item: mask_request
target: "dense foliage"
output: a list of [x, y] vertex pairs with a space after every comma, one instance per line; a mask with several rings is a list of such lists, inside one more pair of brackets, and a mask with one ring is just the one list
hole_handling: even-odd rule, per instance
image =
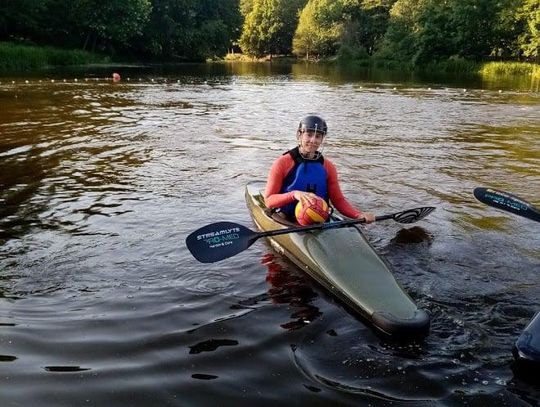
[[462, 58], [476, 60], [497, 57], [518, 59], [524, 57], [534, 59], [539, 57], [539, 42], [538, 32], [534, 33], [535, 24], [530, 22], [535, 19], [534, 8], [539, 17], [540, 12], [538, 0], [447, 0], [443, 2], [436, 0], [397, 0], [390, 12], [390, 18], [385, 37], [380, 46], [379, 55], [418, 63], [449, 58]]
[[341, 1], [329, 0], [310, 0], [302, 10], [293, 40], [293, 49], [295, 54], [308, 56], [313, 55], [330, 55], [335, 54], [338, 50], [343, 30], [343, 5]]
[[69, 0], [9, 0], [0, 2], [0, 41], [4, 41], [94, 51], [124, 58], [160, 60], [194, 60], [223, 55], [231, 48], [256, 57], [280, 54], [312, 58], [323, 58], [337, 55], [342, 58], [365, 59], [373, 56], [378, 59], [399, 61], [414, 65], [437, 61], [529, 60], [540, 62], [540, 0]]
[[249, 5], [244, 2], [245, 11], [246, 13], [242, 33], [240, 40], [240, 45], [243, 51], [249, 54], [257, 56], [262, 56], [268, 54], [290, 54], [291, 50], [293, 34], [298, 22], [298, 14], [306, 2], [306, 0], [252, 0]]
[[0, 41], [13, 41], [39, 45], [52, 45], [61, 47], [104, 52], [110, 55], [132, 56], [137, 59], [169, 60], [180, 59], [194, 60], [225, 55], [234, 40], [239, 36], [242, 19], [239, 8], [239, 0], [71, 0], [67, 2], [63, 0], [10, 0], [0, 2]]

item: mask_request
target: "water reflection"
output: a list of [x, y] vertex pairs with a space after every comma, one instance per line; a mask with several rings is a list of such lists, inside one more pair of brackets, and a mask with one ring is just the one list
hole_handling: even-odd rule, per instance
[[66, 373], [81, 372], [86, 371], [92, 369], [86, 368], [82, 368], [79, 366], [47, 366], [43, 368], [48, 372], [59, 373]]
[[235, 346], [239, 343], [237, 340], [221, 339], [212, 339], [201, 342], [189, 347], [190, 349], [189, 354], [197, 354], [203, 352], [211, 352], [216, 350], [220, 347], [225, 346]]
[[202, 380], [214, 380], [218, 378], [220, 376], [205, 374], [192, 374], [191, 377], [195, 379]]
[[[91, 84], [105, 83], [109, 86], [144, 82], [171, 84], [175, 83], [222, 84], [231, 84], [239, 77], [254, 77], [262, 80], [291, 79], [302, 81], [316, 79], [337, 85], [351, 83], [371, 84], [375, 87], [404, 87], [422, 85], [427, 88], [453, 87], [465, 89], [485, 89], [499, 91], [539, 92], [540, 88], [540, 79], [527, 75], [496, 75], [492, 74], [460, 75], [429, 71], [423, 72], [412, 72], [360, 66], [345, 66], [308, 63], [304, 61], [293, 63], [273, 61], [268, 63], [230, 62], [195, 64], [183, 64], [143, 65], [59, 67], [54, 70], [28, 73], [24, 78], [4, 78], [0, 84], [7, 86], [27, 81], [60, 84], [64, 83]], [[111, 72], [122, 72], [122, 82], [114, 84], [111, 80]], [[4, 95], [0, 91], [0, 99]]]
[[[129, 179], [135, 169], [143, 165], [149, 158], [148, 146], [136, 144], [146, 142], [128, 129], [136, 127], [139, 119], [130, 107], [131, 103], [120, 94], [114, 96], [81, 90], [79, 94], [74, 96], [72, 88], [49, 93], [46, 86], [30, 90], [36, 94], [31, 98], [24, 93], [17, 98], [10, 110], [0, 109], [0, 120], [3, 130], [4, 137], [0, 146], [0, 200], [3, 204], [0, 210], [0, 238], [4, 242], [12, 238], [20, 238], [34, 229], [56, 229], [70, 233], [84, 233], [88, 218], [93, 215], [114, 216], [129, 212], [118, 199], [122, 192], [128, 191]], [[115, 194], [117, 198], [111, 200], [111, 194]]]
[[269, 285], [267, 292], [257, 296], [242, 300], [231, 306], [231, 309], [242, 309], [249, 308], [253, 309], [269, 302], [276, 305], [286, 304], [292, 307], [293, 312], [290, 316], [291, 320], [284, 323], [280, 323], [280, 327], [292, 331], [301, 329], [322, 315], [321, 311], [311, 303], [318, 296], [305, 276], [297, 271], [294, 266], [286, 267], [282, 264], [282, 259], [271, 253], [267, 253], [262, 257], [261, 262], [267, 269], [265, 280]]
[[263, 258], [261, 263], [269, 269], [265, 280], [271, 285], [268, 291], [268, 295], [272, 302], [276, 304], [290, 304], [295, 311], [291, 315], [291, 321], [279, 325], [284, 329], [291, 330], [301, 329], [321, 316], [322, 314], [318, 308], [310, 303], [317, 295], [310, 286], [304, 275], [300, 275], [294, 270], [288, 268], [284, 268], [273, 254], [266, 254]]

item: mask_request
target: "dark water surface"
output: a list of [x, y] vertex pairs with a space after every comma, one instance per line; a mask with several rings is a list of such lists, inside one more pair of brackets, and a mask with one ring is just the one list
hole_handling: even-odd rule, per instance
[[[511, 345], [540, 305], [540, 241], [538, 224], [479, 204], [471, 194], [476, 185], [508, 190], [540, 206], [540, 95], [535, 83], [459, 82], [351, 75], [300, 66], [271, 68], [267, 65], [240, 65], [205, 68], [189, 66], [158, 72], [123, 68], [123, 82], [114, 84], [93, 73], [57, 73], [38, 77], [0, 78], [0, 406], [360, 406], [540, 406], [540, 385], [512, 369]], [[352, 202], [379, 214], [430, 204], [438, 209], [421, 223], [405, 227], [392, 222], [375, 223], [365, 229], [370, 240], [395, 268], [395, 276], [418, 304], [432, 315], [432, 330], [425, 341], [418, 344], [398, 344], [382, 339], [293, 265], [275, 254], [263, 239], [233, 258], [207, 266], [194, 261], [183, 240], [193, 229], [223, 219], [254, 227], [244, 203], [243, 188], [251, 180], [264, 179], [273, 160], [293, 144], [298, 119], [309, 111], [324, 114], [330, 127], [324, 153], [337, 164], [343, 189]]]

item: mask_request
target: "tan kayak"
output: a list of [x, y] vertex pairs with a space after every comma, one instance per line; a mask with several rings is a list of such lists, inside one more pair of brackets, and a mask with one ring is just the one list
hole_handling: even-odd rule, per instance
[[[359, 226], [353, 225], [346, 227], [290, 233], [267, 237], [274, 248], [307, 273], [352, 309], [368, 320], [379, 330], [398, 339], [402, 337], [424, 337], [429, 333], [430, 319], [426, 312], [418, 308], [409, 296], [396, 281], [387, 263], [376, 252], [365, 237]], [[285, 229], [299, 226], [283, 219], [277, 214], [272, 215], [264, 203], [263, 192], [265, 186], [264, 182], [253, 182], [246, 185], [245, 198], [251, 215], [258, 228], [262, 231]]]

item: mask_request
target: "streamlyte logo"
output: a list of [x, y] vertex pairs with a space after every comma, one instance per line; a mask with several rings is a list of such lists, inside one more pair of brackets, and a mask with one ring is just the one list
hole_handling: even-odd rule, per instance
[[486, 189], [486, 197], [490, 198], [494, 203], [504, 207], [512, 209], [517, 212], [523, 211], [527, 211], [529, 208], [529, 204], [521, 200], [514, 196], [510, 196], [500, 191], [490, 190], [492, 189]]
[[233, 244], [236, 239], [237, 241], [240, 237], [239, 233], [240, 229], [236, 227], [231, 228], [219, 230], [207, 233], [202, 234], [197, 236], [197, 241], [203, 241], [207, 244], [209, 248], [214, 248], [221, 247]]

